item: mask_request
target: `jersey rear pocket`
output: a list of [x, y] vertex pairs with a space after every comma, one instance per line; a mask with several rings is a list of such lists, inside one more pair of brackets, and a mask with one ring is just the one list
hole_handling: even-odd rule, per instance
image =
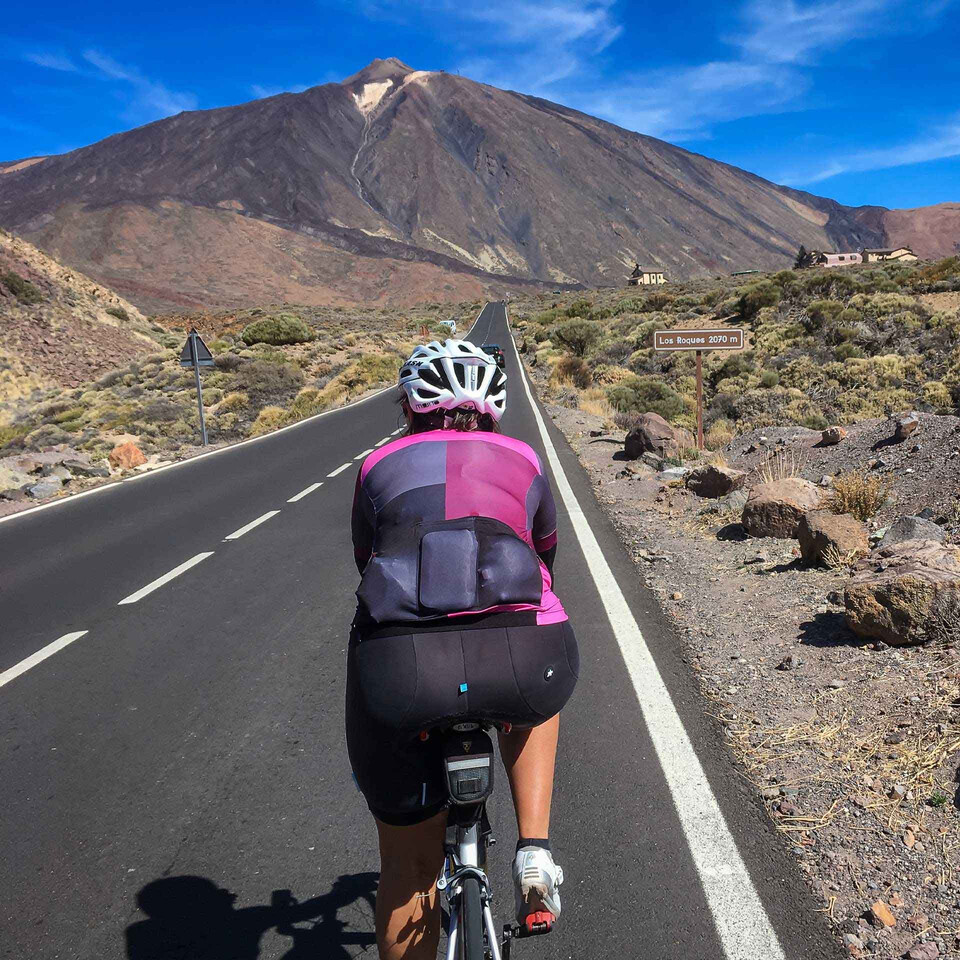
[[439, 529], [424, 533], [420, 541], [418, 596], [421, 609], [427, 613], [444, 614], [477, 609], [477, 568], [479, 546], [476, 534], [473, 529]]

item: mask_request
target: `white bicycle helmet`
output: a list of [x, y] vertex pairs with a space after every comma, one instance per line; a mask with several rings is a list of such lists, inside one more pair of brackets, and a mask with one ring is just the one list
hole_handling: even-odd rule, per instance
[[438, 409], [450, 410], [466, 409], [488, 414], [496, 421], [501, 420], [506, 404], [505, 376], [493, 358], [468, 341], [448, 338], [444, 343], [434, 341], [417, 347], [400, 369], [399, 385], [405, 392], [411, 409], [418, 414]]

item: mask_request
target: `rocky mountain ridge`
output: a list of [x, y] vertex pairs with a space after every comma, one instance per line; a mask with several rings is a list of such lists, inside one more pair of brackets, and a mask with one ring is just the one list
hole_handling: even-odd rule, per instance
[[[149, 307], [233, 306], [254, 300], [323, 303], [465, 298], [557, 284], [620, 285], [636, 261], [658, 264], [675, 278], [784, 266], [801, 243], [815, 250], [913, 241], [924, 232], [922, 211], [902, 220], [903, 237], [890, 238], [887, 211], [880, 207], [849, 208], [830, 200], [773, 184], [749, 173], [538, 98], [496, 88], [442, 72], [416, 70], [393, 58], [376, 61], [344, 81], [219, 109], [181, 113], [60, 156], [17, 161], [0, 167], [0, 222]], [[937, 247], [951, 238], [960, 219], [960, 207], [938, 213]]]

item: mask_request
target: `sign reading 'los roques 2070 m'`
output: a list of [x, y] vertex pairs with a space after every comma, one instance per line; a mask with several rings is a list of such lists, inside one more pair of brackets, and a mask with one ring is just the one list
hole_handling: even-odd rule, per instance
[[740, 350], [745, 346], [744, 330], [726, 328], [710, 330], [681, 329], [654, 331], [654, 349], [658, 352], [670, 352], [692, 350], [696, 352], [697, 439], [698, 449], [704, 449], [703, 424], [703, 398], [702, 355], [704, 351], [723, 350]]

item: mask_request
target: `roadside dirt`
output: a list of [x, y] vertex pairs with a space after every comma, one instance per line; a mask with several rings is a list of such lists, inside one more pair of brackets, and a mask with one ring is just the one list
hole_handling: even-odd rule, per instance
[[[897, 650], [863, 642], [845, 627], [842, 607], [829, 598], [844, 585], [845, 573], [801, 566], [796, 540], [749, 539], [739, 522], [739, 512], [690, 494], [683, 485], [639, 463], [622, 460], [623, 433], [609, 433], [603, 418], [567, 408], [547, 406], [590, 473], [598, 498], [613, 518], [643, 580], [652, 587], [685, 646], [703, 693], [746, 777], [754, 784], [779, 832], [794, 853], [850, 955], [884, 958], [960, 957], [960, 841], [956, 776], [960, 736], [960, 655], [947, 645]], [[960, 420], [925, 415], [914, 439], [895, 448], [883, 441], [892, 432], [885, 421], [869, 421], [849, 429], [849, 438], [837, 447], [818, 447], [819, 433], [798, 429], [770, 430], [737, 438], [725, 452], [732, 466], [752, 470], [778, 449], [797, 459], [800, 473], [812, 480], [871, 463], [891, 482], [891, 498], [874, 525], [931, 506], [957, 541], [955, 505], [960, 478]]]

